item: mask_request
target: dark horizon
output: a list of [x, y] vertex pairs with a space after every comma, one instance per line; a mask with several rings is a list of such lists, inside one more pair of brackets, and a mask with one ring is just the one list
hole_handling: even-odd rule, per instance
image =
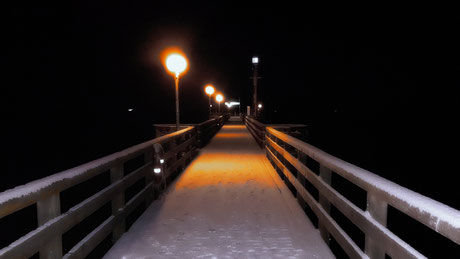
[[0, 191], [64, 170], [122, 149], [153, 137], [153, 123], [174, 123], [174, 80], [166, 74], [158, 59], [159, 51], [171, 45], [182, 47], [190, 62], [190, 71], [180, 80], [181, 122], [195, 123], [203, 121], [208, 117], [207, 97], [203, 90], [205, 83], [212, 83], [230, 99], [241, 100], [243, 109], [252, 102], [251, 57], [256, 54], [260, 59], [260, 100], [264, 105], [263, 120], [268, 123], [300, 123], [309, 125], [310, 143], [338, 157], [458, 209], [460, 202], [450, 194], [456, 187], [455, 149], [459, 142], [457, 124], [460, 99], [456, 93], [459, 83], [460, 42], [456, 34], [460, 18], [445, 8], [420, 7], [416, 9], [391, 6], [383, 7], [369, 7], [367, 11], [321, 9], [311, 6], [303, 8], [264, 5], [240, 8], [215, 4], [209, 5], [154, 3], [145, 1], [133, 4], [76, 3], [69, 7], [34, 7], [16, 6], [8, 8], [7, 52], [8, 73], [3, 80], [7, 131], [8, 170], [0, 187]]

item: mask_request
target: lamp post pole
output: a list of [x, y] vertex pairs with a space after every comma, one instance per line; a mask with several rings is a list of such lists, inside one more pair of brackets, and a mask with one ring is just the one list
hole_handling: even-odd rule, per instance
[[216, 100], [219, 104], [218, 111], [220, 115], [220, 106], [221, 102], [225, 99], [224, 98], [221, 94], [217, 94], [216, 99]]
[[185, 57], [180, 54], [176, 53], [173, 53], [166, 57], [165, 64], [167, 69], [174, 75], [175, 83], [175, 91], [176, 113], [176, 131], [180, 130], [179, 129], [180, 120], [179, 109], [179, 80], [180, 74], [186, 70], [187, 66], [187, 61]]
[[259, 59], [258, 57], [254, 57], [252, 58], [253, 70], [253, 88], [254, 86], [253, 99], [254, 117], [257, 118], [258, 118], [257, 100], [258, 76], [258, 67]]
[[180, 120], [179, 107], [179, 74], [176, 74], [175, 81], [175, 90], [176, 108], [176, 131], [180, 130], [179, 129]]
[[211, 111], [212, 113], [211, 108], [211, 94], [207, 95], [209, 96], [209, 118], [211, 118]]

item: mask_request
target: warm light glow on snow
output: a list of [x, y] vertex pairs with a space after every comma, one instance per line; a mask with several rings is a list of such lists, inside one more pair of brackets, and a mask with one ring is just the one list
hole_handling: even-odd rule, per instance
[[247, 135], [243, 133], [218, 133], [216, 136], [216, 138], [239, 138], [244, 137]]
[[[176, 189], [191, 188], [197, 188], [213, 186], [230, 187], [250, 185], [254, 185], [264, 187], [272, 187], [276, 184], [270, 177], [266, 178], [260, 176], [259, 174], [261, 167], [266, 168], [263, 164], [254, 162], [266, 160], [263, 152], [253, 152], [253, 150], [260, 150], [253, 138], [247, 131], [244, 125], [224, 125], [222, 129], [214, 138], [215, 147], [211, 145], [206, 148], [213, 152], [202, 152], [199, 157], [190, 164], [187, 170], [200, 173], [186, 173], [181, 175], [176, 184]], [[247, 148], [248, 143], [252, 143], [254, 149]], [[225, 147], [225, 150], [220, 150], [220, 147]]]

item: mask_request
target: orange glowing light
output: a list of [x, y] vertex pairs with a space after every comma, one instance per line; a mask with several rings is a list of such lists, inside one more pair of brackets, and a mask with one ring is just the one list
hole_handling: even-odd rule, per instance
[[255, 162], [254, 164], [262, 163], [263, 160], [266, 159], [263, 153], [257, 154], [245, 153], [233, 154], [219, 153], [215, 154], [211, 153], [203, 153], [187, 167], [188, 173], [182, 174], [177, 181], [175, 185], [175, 189], [179, 190], [181, 189], [208, 188], [212, 186], [218, 186], [223, 190], [222, 188], [235, 188], [251, 184], [251, 185], [270, 188], [275, 188], [275, 183], [271, 177], [261, 177], [257, 167], [251, 164], [251, 162]]
[[281, 178], [277, 177], [276, 171], [270, 166], [270, 162], [265, 158], [265, 153], [261, 150], [244, 125], [224, 125], [222, 129], [202, 151], [200, 155], [195, 159], [179, 177], [174, 185], [175, 190], [202, 188], [208, 188], [216, 190], [217, 192], [237, 189], [241, 188], [245, 189], [249, 186], [259, 188], [263, 188], [272, 189], [276, 186], [284, 186]]
[[208, 85], [205, 87], [205, 91], [208, 95], [212, 95], [214, 92], [215, 91], [213, 86], [212, 85]]
[[224, 98], [223, 95], [219, 94], [217, 94], [216, 99], [216, 101], [220, 103], [221, 102], [222, 102]]
[[188, 70], [189, 66], [188, 65], [188, 61], [184, 52], [179, 48], [175, 47], [171, 47], [166, 49], [161, 52], [161, 59], [165, 68], [168, 73], [172, 75], [177, 77], [177, 76], [185, 74]]
[[214, 137], [217, 138], [246, 138], [247, 136], [247, 134], [245, 133], [219, 133]]

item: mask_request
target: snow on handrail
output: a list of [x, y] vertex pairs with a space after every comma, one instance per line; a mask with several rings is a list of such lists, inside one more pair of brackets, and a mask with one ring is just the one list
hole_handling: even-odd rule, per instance
[[460, 245], [460, 211], [427, 197], [399, 185], [368, 171], [333, 156], [309, 144], [276, 130], [271, 127], [266, 127], [269, 133], [307, 155], [322, 165], [326, 167], [367, 191], [377, 194], [379, 198], [383, 199], [389, 204], [455, 242]]
[[57, 192], [76, 184], [75, 181], [80, 182], [95, 175], [88, 176], [87, 174], [92, 171], [98, 171], [94, 173], [96, 174], [104, 172], [98, 169], [108, 168], [114, 161], [123, 159], [129, 156], [139, 152], [151, 146], [156, 143], [160, 143], [190, 131], [195, 127], [187, 127], [187, 128], [156, 138], [104, 157], [87, 163], [41, 179], [36, 180], [26, 184], [0, 193], [0, 218], [25, 207], [33, 203], [41, 196], [51, 193]]

